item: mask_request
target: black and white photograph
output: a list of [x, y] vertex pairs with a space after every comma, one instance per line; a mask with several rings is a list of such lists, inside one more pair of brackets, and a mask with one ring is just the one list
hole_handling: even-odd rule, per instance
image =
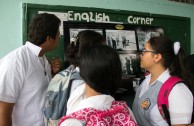
[[92, 30], [98, 32], [98, 33], [103, 34], [102, 29], [85, 29], [75, 28], [71, 28], [69, 29], [70, 35], [70, 42], [76, 41], [75, 40], [76, 38], [78, 33], [81, 31], [88, 30]]
[[106, 37], [107, 45], [108, 45], [117, 50], [117, 51], [121, 51], [134, 50], [134, 51], [137, 50], [136, 39], [135, 35], [135, 31], [125, 30], [106, 30]]
[[139, 50], [143, 50], [144, 46], [144, 45], [151, 37], [160, 36], [160, 33], [159, 32], [149, 31], [137, 31], [138, 42], [139, 46]]
[[82, 27], [67, 27], [66, 32], [67, 30], [67, 35], [68, 35], [65, 40], [67, 44], [71, 43], [76, 41], [78, 33], [81, 31], [86, 30], [92, 30], [97, 32], [103, 35], [105, 35], [107, 45], [115, 49], [118, 53], [119, 54], [122, 65], [122, 74], [123, 74], [122, 78], [125, 79], [129, 79], [130, 77], [134, 77], [138, 76], [142, 73], [142, 69], [140, 67], [140, 56], [138, 52], [138, 51], [143, 49], [144, 45], [144, 43], [148, 41], [151, 37], [156, 36], [160, 36], [162, 32], [163, 35], [163, 29], [160, 29], [160, 31], [157, 31], [158, 28], [146, 29], [146, 30], [142, 28], [142, 29], [135, 28], [131, 29], [119, 30], [115, 30], [113, 26], [105, 28], [105, 27], [98, 26], [94, 27], [85, 27], [85, 25]]
[[122, 65], [122, 74], [125, 75], [137, 75], [140, 70], [141, 72], [139, 65], [139, 61], [136, 55], [136, 54], [123, 53], [119, 53], [119, 55]]

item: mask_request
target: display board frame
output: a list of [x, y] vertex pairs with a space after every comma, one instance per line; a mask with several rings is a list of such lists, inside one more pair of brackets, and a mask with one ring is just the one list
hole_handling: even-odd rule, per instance
[[[190, 18], [186, 17], [173, 16], [149, 13], [137, 12], [133, 11], [119, 10], [104, 9], [98, 8], [84, 7], [66, 6], [54, 5], [32, 4], [28, 3], [24, 3], [22, 4], [23, 10], [23, 14], [22, 18], [23, 18], [22, 22], [23, 44], [27, 41], [28, 27], [30, 23], [30, 22], [35, 15], [39, 13], [44, 13], [44, 12], [56, 14], [61, 20], [62, 22], [66, 21], [67, 22], [84, 22], [89, 24], [90, 23], [99, 23], [106, 24], [106, 27], [110, 27], [107, 25], [113, 25], [117, 26], [117, 30], [118, 29], [126, 30], [119, 27], [123, 25], [128, 27], [129, 28], [136, 28], [136, 31], [140, 31], [149, 32], [148, 28], [153, 28], [157, 27], [161, 28], [164, 32], [166, 37], [168, 37], [174, 41], [180, 41], [182, 47], [183, 47], [187, 54], [190, 54]], [[61, 26], [60, 29], [62, 36], [59, 42], [59, 45], [56, 50], [46, 54], [48, 58], [54, 57], [58, 57], [62, 59], [62, 64], [65, 64], [63, 60], [64, 58], [64, 54], [66, 46], [64, 42], [65, 37], [64, 36], [63, 26]], [[62, 69], [64, 69], [66, 65], [63, 65]], [[143, 48], [141, 47], [143, 46], [139, 47], [137, 48]]]

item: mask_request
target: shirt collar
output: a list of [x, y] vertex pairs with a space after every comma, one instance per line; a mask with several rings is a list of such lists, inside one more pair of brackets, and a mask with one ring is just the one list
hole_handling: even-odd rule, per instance
[[170, 77], [170, 73], [168, 68], [167, 70], [162, 73], [158, 78], [157, 80], [163, 83]]
[[[150, 85], [152, 85], [157, 81], [159, 81], [163, 83], [170, 77], [170, 74], [169, 69], [166, 69], [155, 81]], [[144, 76], [148, 79], [146, 79], [148, 82], [149, 83], [151, 78], [151, 74], [146, 75], [148, 76]]]
[[93, 96], [85, 99], [80, 102], [78, 109], [79, 110], [86, 108], [92, 108], [100, 110], [105, 110], [110, 109], [111, 106], [113, 101], [115, 100], [112, 96], [108, 95], [95, 95], [97, 96]]
[[40, 52], [42, 48], [36, 45], [35, 45], [32, 43], [28, 41], [27, 41], [25, 45], [25, 47], [26, 45], [28, 49], [34, 54], [38, 57]]

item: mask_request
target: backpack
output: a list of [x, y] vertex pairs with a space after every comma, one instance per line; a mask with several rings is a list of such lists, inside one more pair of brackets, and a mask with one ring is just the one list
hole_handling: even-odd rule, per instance
[[[158, 96], [157, 102], [160, 113], [162, 115], [163, 119], [165, 119], [170, 126], [171, 124], [170, 119], [170, 115], [168, 109], [169, 106], [168, 101], [168, 97], [173, 87], [178, 83], [183, 82], [183, 80], [175, 76], [173, 76], [171, 77], [165, 81], [160, 90]], [[192, 123], [194, 120], [194, 112], [192, 115]]]
[[67, 119], [72, 118], [78, 119], [83, 125], [84, 126], [137, 126], [137, 125], [129, 111], [129, 109], [126, 103], [121, 101], [114, 101], [112, 104], [111, 108], [108, 110], [103, 111], [92, 108], [85, 108], [81, 110], [75, 112], [69, 115], [62, 117], [60, 121], [59, 126], [60, 126], [61, 123]]
[[67, 103], [69, 96], [71, 88], [72, 81], [75, 80], [82, 80], [80, 76], [79, 72], [78, 72], [70, 67], [60, 72], [53, 77], [50, 82], [46, 93], [46, 101], [45, 105], [44, 110], [45, 123], [49, 126], [58, 126], [59, 119], [63, 116], [66, 115], [67, 107]]

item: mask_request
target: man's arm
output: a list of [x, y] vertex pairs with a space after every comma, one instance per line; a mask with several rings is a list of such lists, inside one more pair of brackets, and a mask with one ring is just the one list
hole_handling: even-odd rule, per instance
[[10, 103], [2, 102], [0, 100], [0, 126], [12, 126], [12, 114], [13, 108], [15, 104], [14, 103]]

